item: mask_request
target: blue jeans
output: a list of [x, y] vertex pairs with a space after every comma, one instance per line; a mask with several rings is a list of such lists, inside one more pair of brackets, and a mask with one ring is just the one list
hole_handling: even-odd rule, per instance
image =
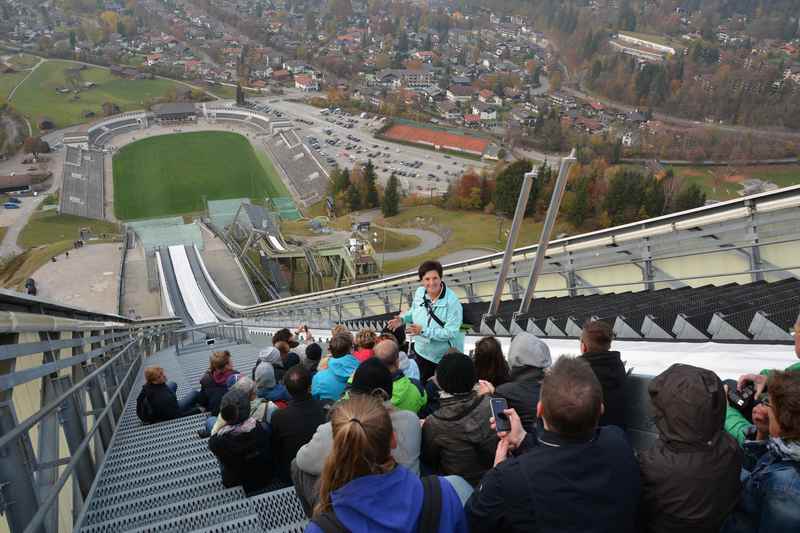
[[[192, 390], [192, 391], [182, 398], [178, 400], [178, 408], [181, 413], [184, 413], [196, 405], [197, 401], [200, 391], [196, 390]], [[177, 393], [177, 383], [170, 381], [165, 384], [173, 393]]]
[[205, 428], [208, 433], [212, 433], [211, 432], [216, 422], [217, 418], [218, 417], [212, 416], [208, 416], [205, 422]]

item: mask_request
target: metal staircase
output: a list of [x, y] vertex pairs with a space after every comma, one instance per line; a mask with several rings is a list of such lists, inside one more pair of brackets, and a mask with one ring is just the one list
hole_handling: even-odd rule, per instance
[[[302, 532], [307, 521], [293, 488], [274, 484], [268, 492], [247, 498], [241, 487], [223, 488], [217, 460], [208, 449], [208, 441], [197, 436], [197, 430], [202, 427], [206, 415], [198, 415], [143, 427], [136, 415], [136, 398], [144, 380], [140, 372], [121, 417], [119, 426], [87, 500], [84, 512], [77, 522], [76, 530], [87, 533], [134, 531], [177, 532], [194, 531], [221, 532], [233, 531], [258, 532], [272, 531]], [[223, 349], [230, 351], [235, 367], [247, 375], [257, 359], [258, 347], [251, 344], [235, 344], [225, 341], [210, 347], [204, 342], [182, 347], [178, 356], [174, 347], [160, 351], [146, 360], [145, 364], [162, 366], [169, 379], [177, 382], [179, 398], [189, 393], [208, 367], [208, 359], [212, 351]]]

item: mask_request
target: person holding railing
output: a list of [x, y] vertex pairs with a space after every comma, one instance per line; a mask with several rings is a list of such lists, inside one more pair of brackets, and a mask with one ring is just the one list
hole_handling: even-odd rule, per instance
[[463, 352], [464, 336], [460, 330], [463, 319], [463, 307], [456, 294], [448, 289], [442, 278], [443, 270], [441, 263], [434, 261], [424, 261], [418, 269], [418, 276], [423, 285], [416, 290], [411, 307], [407, 312], [389, 321], [389, 328], [396, 330], [405, 325], [405, 334], [414, 336], [411, 351], [415, 354], [423, 383], [434, 376], [437, 366], [447, 351], [452, 348]]

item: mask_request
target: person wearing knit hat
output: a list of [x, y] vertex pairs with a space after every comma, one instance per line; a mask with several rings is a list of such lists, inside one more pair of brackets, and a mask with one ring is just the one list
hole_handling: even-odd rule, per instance
[[436, 371], [436, 377], [439, 385], [444, 392], [454, 395], [459, 394], [466, 394], [471, 392], [477, 383], [477, 375], [472, 360], [466, 355], [459, 353], [449, 353], [443, 357]]
[[257, 394], [258, 397], [268, 401], [277, 402], [288, 402], [290, 395], [283, 384], [277, 382], [274, 368], [271, 363], [262, 362], [256, 367], [254, 372]]
[[[250, 416], [258, 420], [265, 420], [268, 409], [268, 402], [256, 396], [256, 383], [248, 377], [239, 375], [239, 379], [231, 386], [231, 391], [236, 390], [241, 391], [249, 397], [250, 405]], [[228, 423], [220, 412], [219, 417], [209, 417], [209, 420], [214, 419], [214, 421], [209, 435], [200, 435], [204, 438], [215, 434]]]
[[546, 369], [552, 365], [552, 359], [548, 345], [533, 334], [526, 332], [521, 332], [512, 339], [508, 355], [508, 360], [510, 368], [510, 381], [496, 388], [495, 395], [506, 399], [509, 407], [516, 410], [526, 431], [531, 432], [535, 430], [537, 417], [536, 412], [536, 407], [539, 400], [541, 384]]
[[477, 376], [472, 360], [462, 353], [455, 352], [444, 355], [436, 370], [436, 380], [441, 388], [439, 408], [425, 419], [422, 431], [422, 459], [437, 475], [459, 475], [473, 486], [477, 485], [484, 473], [492, 468], [498, 440], [497, 434], [491, 429], [489, 422], [491, 415], [489, 395], [479, 395], [476, 390]]
[[302, 362], [303, 365], [309, 373], [312, 379], [317, 370], [320, 361], [322, 357], [322, 349], [319, 344], [314, 342], [307, 346], [305, 352], [306, 357]]
[[223, 485], [227, 488], [242, 485], [245, 493], [249, 495], [266, 487], [270, 481], [272, 473], [270, 467], [270, 428], [263, 422], [252, 417], [251, 412], [250, 394], [239, 388], [233, 388], [223, 396], [220, 405], [220, 416], [226, 420], [226, 424], [209, 439], [209, 450], [219, 459]]
[[391, 399], [393, 390], [393, 385], [391, 373], [385, 365], [379, 360], [374, 358], [370, 358], [361, 363], [355, 371], [350, 388], [350, 393], [373, 394], [379, 393], [384, 401]]

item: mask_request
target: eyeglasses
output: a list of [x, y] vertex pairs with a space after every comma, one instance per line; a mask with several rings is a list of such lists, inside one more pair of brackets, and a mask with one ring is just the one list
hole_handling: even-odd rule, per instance
[[765, 396], [764, 398], [760, 399], [758, 403], [768, 408], [772, 407], [768, 397]]

